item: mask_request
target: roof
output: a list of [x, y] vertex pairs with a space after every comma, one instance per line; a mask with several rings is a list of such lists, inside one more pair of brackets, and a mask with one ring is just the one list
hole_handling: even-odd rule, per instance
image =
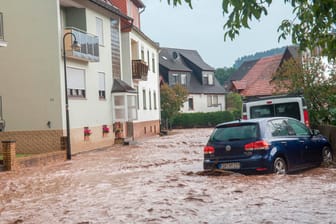
[[253, 96], [272, 95], [274, 87], [271, 82], [274, 73], [276, 72], [280, 65], [282, 60], [283, 54], [279, 54], [273, 56], [262, 58], [248, 71], [241, 81], [246, 81], [246, 89], [242, 90], [241, 95], [248, 96]]
[[298, 47], [292, 46], [286, 48], [286, 49], [283, 53], [266, 57], [261, 58], [256, 60], [246, 61], [239, 67], [237, 71], [233, 73], [229, 79], [229, 85], [231, 89], [238, 90], [240, 94], [247, 97], [252, 96], [262, 96], [273, 95], [275, 88], [273, 81], [273, 76], [281, 65], [283, 64], [283, 62], [291, 58], [299, 59]]
[[181, 71], [191, 71], [191, 70], [186, 64], [183, 60], [187, 60], [194, 64], [194, 65], [202, 70], [207, 71], [214, 71], [215, 69], [203, 61], [203, 60], [197, 51], [195, 50], [178, 49], [174, 48], [161, 48], [160, 57], [160, 64], [170, 70]]
[[131, 93], [136, 93], [136, 90], [129, 85], [125, 82], [122, 80], [118, 79], [114, 79], [113, 81], [113, 85], [112, 88], [111, 93], [126, 92]]

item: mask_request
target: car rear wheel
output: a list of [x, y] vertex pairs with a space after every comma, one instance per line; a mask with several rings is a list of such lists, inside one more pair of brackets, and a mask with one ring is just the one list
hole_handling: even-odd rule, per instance
[[322, 152], [323, 158], [323, 163], [328, 163], [332, 162], [333, 158], [332, 152], [330, 148], [328, 147], [324, 147]]
[[283, 158], [279, 157], [278, 157], [274, 160], [273, 167], [273, 172], [277, 174], [286, 174], [287, 172], [287, 166], [286, 162]]

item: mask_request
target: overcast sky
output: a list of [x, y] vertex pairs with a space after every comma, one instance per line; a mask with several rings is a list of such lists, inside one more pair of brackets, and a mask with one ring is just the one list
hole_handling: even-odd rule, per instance
[[263, 17], [260, 22], [258, 21], [253, 22], [250, 29], [241, 30], [240, 36], [233, 41], [228, 41], [224, 42], [224, 34], [223, 27], [225, 20], [222, 14], [222, 7], [221, 9], [222, 0], [193, 0], [193, 9], [190, 9], [186, 4], [176, 7], [167, 4], [167, 0], [142, 0], [146, 6], [145, 10], [141, 15], [141, 28], [144, 33], [154, 41], [159, 43], [161, 47], [181, 48], [184, 49], [197, 50], [205, 62], [211, 66], [216, 68], [223, 67], [231, 67], [237, 58], [274, 48], [291, 45], [291, 39], [279, 43], [277, 29], [283, 19], [293, 18], [292, 12], [292, 8], [284, 5], [283, 1], [273, 1], [268, 17]]

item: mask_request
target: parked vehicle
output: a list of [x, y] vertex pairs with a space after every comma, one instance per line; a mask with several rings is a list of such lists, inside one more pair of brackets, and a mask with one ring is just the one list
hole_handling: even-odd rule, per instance
[[244, 100], [243, 104], [242, 113], [242, 119], [248, 119], [264, 117], [274, 117], [278, 116], [287, 117], [291, 117], [296, 119], [300, 121], [309, 127], [309, 119], [307, 107], [303, 96], [295, 95], [277, 95], [279, 96], [257, 97], [251, 98]]
[[327, 139], [316, 130], [312, 130], [296, 119], [285, 117], [274, 117], [270, 118], [263, 118], [235, 121], [218, 124], [213, 131], [204, 149], [204, 161], [203, 165], [205, 170], [220, 169], [242, 172], [252, 171], [263, 172], [285, 173], [307, 168], [318, 166], [323, 162], [328, 162], [332, 161], [332, 151], [331, 146]]

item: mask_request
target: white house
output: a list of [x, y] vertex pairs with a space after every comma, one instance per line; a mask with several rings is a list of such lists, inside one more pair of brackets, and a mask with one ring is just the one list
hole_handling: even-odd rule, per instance
[[[133, 18], [124, 13], [110, 1], [104, 0], [57, 0], [53, 1], [37, 0], [24, 0], [18, 5], [11, 1], [0, 1], [1, 12], [4, 16], [3, 25], [0, 30], [5, 30], [6, 40], [11, 44], [0, 50], [0, 116], [5, 126], [0, 131], [0, 140], [12, 139], [17, 141], [17, 150], [26, 153], [39, 153], [60, 150], [63, 139], [67, 134], [67, 123], [69, 123], [71, 150], [71, 154], [92, 149], [112, 145], [117, 137], [125, 137], [126, 133], [117, 136], [116, 124], [121, 124], [123, 131], [128, 123], [130, 136], [134, 138], [155, 134], [154, 131], [143, 134], [145, 129], [150, 130], [151, 125], [159, 122], [159, 107], [145, 114], [137, 107], [131, 110], [127, 110], [127, 104], [122, 105], [118, 104], [112, 91], [115, 83], [124, 83], [136, 89], [135, 82], [143, 89], [157, 91], [158, 81], [155, 81], [156, 72], [148, 72], [148, 81], [134, 80], [133, 75], [132, 64], [130, 58], [126, 53], [132, 45], [121, 44], [123, 33], [133, 32]], [[148, 38], [143, 40], [143, 45], [153, 54], [153, 58], [158, 58], [158, 49]], [[116, 117], [117, 111], [124, 113], [132, 111], [132, 119]], [[142, 101], [142, 95], [135, 91], [134, 105]], [[136, 130], [137, 126], [132, 123], [143, 123], [142, 132]], [[123, 31], [123, 23], [129, 24], [130, 31]], [[80, 45], [80, 49], [74, 47], [75, 41]], [[142, 59], [135, 54], [131, 59]], [[62, 60], [65, 49], [66, 61]], [[65, 111], [70, 112], [68, 120]], [[66, 107], [66, 99], [68, 99], [68, 111]], [[139, 133], [136, 137], [132, 133]], [[67, 83], [67, 92], [64, 88]], [[128, 65], [124, 60], [130, 61]], [[139, 45], [139, 53], [142, 45]]]
[[159, 64], [160, 64], [160, 75], [165, 83], [171, 86], [178, 83], [186, 87], [188, 91], [188, 99], [181, 108], [181, 112], [185, 113], [204, 112], [209, 112], [224, 111], [226, 107], [226, 91], [219, 83], [214, 74], [215, 69], [205, 63], [197, 51], [193, 50], [170, 48], [161, 48]]

